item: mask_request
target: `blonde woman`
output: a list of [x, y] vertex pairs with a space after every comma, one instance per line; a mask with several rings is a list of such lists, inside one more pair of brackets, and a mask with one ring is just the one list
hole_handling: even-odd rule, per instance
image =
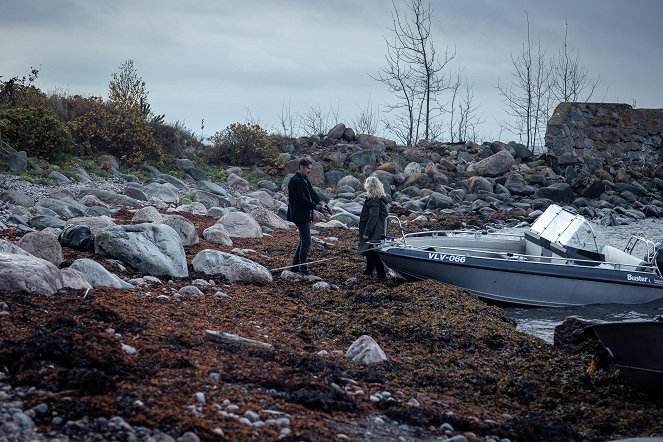
[[359, 228], [359, 249], [366, 257], [366, 269], [362, 274], [370, 277], [375, 269], [379, 279], [385, 279], [386, 275], [384, 265], [376, 252], [371, 250], [365, 251], [367, 241], [379, 241], [384, 233], [385, 221], [388, 214], [388, 203], [382, 183], [375, 176], [370, 176], [365, 180], [364, 185], [367, 195], [360, 215]]

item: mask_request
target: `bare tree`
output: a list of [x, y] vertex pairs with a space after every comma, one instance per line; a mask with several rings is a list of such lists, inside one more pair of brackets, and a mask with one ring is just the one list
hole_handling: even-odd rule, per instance
[[281, 111], [279, 115], [279, 122], [282, 133], [285, 137], [294, 137], [295, 133], [295, 126], [298, 118], [298, 114], [296, 113], [293, 114], [291, 108], [291, 102], [290, 99], [286, 107], [285, 101], [283, 101]]
[[553, 73], [552, 88], [552, 92], [556, 100], [561, 102], [570, 101], [574, 102], [579, 100], [584, 93], [585, 96], [584, 101], [588, 101], [591, 98], [600, 82], [600, 76], [595, 79], [590, 78], [586, 69], [579, 64], [579, 50], [570, 50], [568, 46], [568, 21], [565, 21], [565, 32], [563, 44], [557, 55], [552, 62]]
[[373, 135], [377, 134], [379, 122], [379, 108], [374, 107], [369, 96], [368, 102], [365, 107], [359, 109], [360, 113], [355, 118], [353, 122], [354, 128], [358, 133]]
[[331, 128], [329, 121], [330, 117], [337, 119], [338, 115], [338, 106], [335, 110], [331, 105], [326, 113], [322, 111], [319, 104], [315, 106], [307, 105], [307, 111], [302, 115], [300, 127], [307, 135], [317, 135], [322, 137], [328, 133]]
[[387, 86], [389, 90], [395, 94], [398, 103], [387, 105], [387, 112], [398, 114], [385, 126], [409, 146], [415, 143], [421, 134], [425, 139], [432, 139], [433, 120], [441, 114], [442, 110], [439, 104], [439, 94], [449, 87], [447, 79], [443, 72], [445, 67], [455, 56], [455, 51], [451, 52], [447, 49], [441, 57], [437, 54], [431, 34], [431, 22], [432, 12], [430, 4], [424, 5], [422, 0], [408, 0], [405, 12], [400, 11], [393, 3], [392, 24], [390, 30], [393, 35], [393, 40], [384, 39], [387, 44], [386, 64], [374, 78]]
[[534, 147], [537, 143], [541, 143], [545, 134], [545, 126], [550, 114], [551, 102], [551, 70], [545, 59], [545, 53], [542, 49], [540, 43], [534, 50], [530, 37], [530, 27], [529, 18], [526, 12], [527, 32], [527, 40], [523, 44], [519, 57], [510, 56], [514, 69], [511, 83], [508, 87], [500, 85], [499, 80], [497, 88], [507, 107], [506, 113], [514, 118], [513, 122], [505, 123], [505, 128], [512, 133], [519, 136], [521, 142], [525, 142], [527, 147]]

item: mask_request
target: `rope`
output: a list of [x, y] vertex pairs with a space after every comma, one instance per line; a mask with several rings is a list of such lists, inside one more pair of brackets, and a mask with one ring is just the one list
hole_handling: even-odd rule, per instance
[[[314, 261], [310, 261], [306, 263], [286, 266], [281, 267], [269, 270], [272, 272], [286, 269], [296, 267], [300, 267], [300, 265], [304, 265], [309, 266], [307, 265], [338, 259], [342, 258], [342, 256], [336, 256], [338, 257], [327, 258]], [[372, 248], [375, 248], [375, 245], [369, 242], [366, 243], [371, 247], [367, 250], [363, 250], [364, 253]], [[364, 256], [359, 252], [351, 252], [350, 255], [355, 256]]]
[[[341, 258], [341, 256], [336, 257], [328, 258], [314, 261], [310, 261], [302, 265], [309, 265], [318, 263], [322, 262]], [[297, 265], [293, 265], [281, 267], [273, 269], [271, 269], [272, 272], [286, 269], [294, 267], [300, 267], [300, 264], [295, 264]]]

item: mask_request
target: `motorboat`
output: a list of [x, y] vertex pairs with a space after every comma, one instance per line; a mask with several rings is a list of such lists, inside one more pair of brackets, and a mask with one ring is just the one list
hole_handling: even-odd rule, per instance
[[[599, 250], [591, 223], [583, 217], [552, 203], [536, 220], [529, 229], [521, 234], [479, 231], [426, 231], [405, 234], [401, 220], [394, 216], [389, 216], [385, 228], [384, 239], [374, 248], [386, 266], [408, 281], [430, 279], [467, 289], [482, 298], [497, 302], [529, 306], [564, 307], [594, 304], [641, 304], [663, 298], [663, 278], [657, 262], [659, 248], [655, 243], [639, 236], [632, 236], [623, 250], [606, 244]], [[392, 237], [388, 235], [390, 226], [395, 219], [400, 229], [400, 236]]]
[[612, 358], [615, 364], [634, 388], [640, 391], [657, 394], [663, 393], [663, 321], [641, 321], [639, 322], [610, 322], [591, 326], [597, 336]]

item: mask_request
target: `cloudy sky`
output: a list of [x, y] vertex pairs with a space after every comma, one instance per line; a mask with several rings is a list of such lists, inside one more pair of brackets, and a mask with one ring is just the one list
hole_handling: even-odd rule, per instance
[[[350, 125], [369, 100], [376, 106], [394, 101], [383, 85], [370, 78], [384, 65], [385, 37], [390, 35], [392, 4], [391, 0], [205, 0], [186, 2], [174, 0], [0, 0], [0, 74], [5, 79], [28, 74], [30, 67], [41, 69], [36, 84], [45, 91], [106, 97], [109, 79], [124, 61], [132, 58], [139, 75], [145, 80], [152, 109], [170, 122], [180, 122], [200, 135], [202, 118], [205, 122], [203, 133], [206, 137], [234, 122], [257, 121], [271, 131], [279, 131], [279, 117], [285, 104], [293, 115], [303, 116], [310, 108], [337, 109], [340, 120]], [[551, 54], [560, 50], [568, 20], [568, 46], [579, 51], [580, 61], [592, 77], [601, 79], [592, 101], [622, 102], [648, 108], [663, 108], [663, 0], [571, 0], [541, 1], [511, 0], [432, 0], [434, 41], [439, 53], [447, 47], [456, 50], [456, 57], [449, 66], [450, 73], [462, 67], [468, 80], [473, 83], [474, 101], [484, 121], [478, 132], [486, 139], [514, 140], [513, 136], [500, 132], [498, 121], [508, 120], [496, 84], [509, 82], [514, 68], [510, 56], [518, 54], [526, 37], [525, 11], [529, 15], [531, 38]], [[393, 0], [399, 8], [404, 0]]]

